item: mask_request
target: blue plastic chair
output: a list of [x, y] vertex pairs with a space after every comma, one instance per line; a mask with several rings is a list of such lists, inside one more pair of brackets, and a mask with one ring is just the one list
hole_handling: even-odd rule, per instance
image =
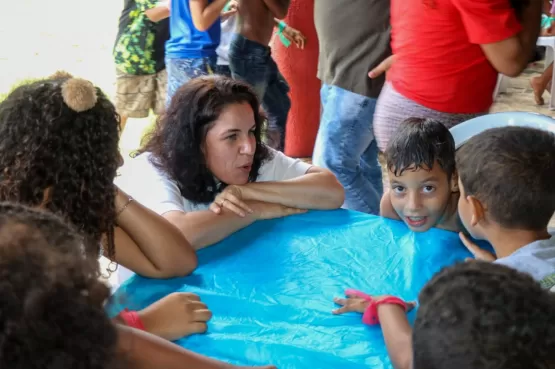
[[519, 126], [536, 128], [546, 130], [555, 133], [555, 119], [549, 116], [528, 112], [504, 112], [500, 113], [495, 113], [482, 116], [464, 122], [450, 129], [450, 131], [454, 138], [457, 149], [472, 137], [488, 129], [509, 126]]

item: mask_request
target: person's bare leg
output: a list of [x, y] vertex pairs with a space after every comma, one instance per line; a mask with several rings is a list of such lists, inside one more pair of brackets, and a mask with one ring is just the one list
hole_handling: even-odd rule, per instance
[[551, 82], [553, 73], [553, 64], [552, 62], [540, 76], [533, 77], [530, 81], [530, 84], [533, 90], [534, 94], [534, 98], [537, 105], [544, 105], [543, 93], [547, 89]]

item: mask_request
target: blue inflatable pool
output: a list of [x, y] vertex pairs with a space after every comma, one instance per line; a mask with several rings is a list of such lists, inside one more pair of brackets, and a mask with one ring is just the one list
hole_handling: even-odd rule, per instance
[[380, 328], [364, 326], [358, 314], [335, 316], [330, 313], [335, 308], [333, 297], [342, 295], [345, 288], [355, 288], [371, 294], [395, 294], [407, 300], [415, 300], [421, 287], [442, 267], [453, 264], [470, 256], [455, 234], [435, 229], [420, 235], [410, 232], [403, 223], [369, 215], [343, 210], [324, 212], [314, 212], [282, 219], [259, 222], [231, 236], [223, 242], [199, 252], [199, 268], [189, 277], [167, 280], [153, 280], [134, 276], [118, 290], [108, 310], [114, 315], [124, 307], [139, 310], [171, 292], [186, 291], [197, 293], [214, 313], [207, 334], [194, 336], [176, 342], [182, 346], [199, 353], [236, 364], [249, 365], [274, 364], [280, 369], [348, 369], [391, 368]]

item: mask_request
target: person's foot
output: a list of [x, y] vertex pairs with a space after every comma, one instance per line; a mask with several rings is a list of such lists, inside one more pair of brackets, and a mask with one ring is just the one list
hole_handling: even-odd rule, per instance
[[544, 91], [546, 88], [541, 81], [540, 77], [534, 77], [530, 80], [530, 84], [533, 90], [535, 102], [538, 105], [544, 105], [544, 100], [542, 96]]

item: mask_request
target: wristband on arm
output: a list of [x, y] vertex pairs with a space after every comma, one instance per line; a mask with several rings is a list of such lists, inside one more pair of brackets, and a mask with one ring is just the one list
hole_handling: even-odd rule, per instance
[[351, 289], [347, 289], [344, 294], [348, 296], [351, 295], [356, 296], [370, 302], [370, 303], [363, 314], [362, 320], [364, 324], [371, 325], [375, 325], [379, 324], [379, 318], [377, 309], [379, 305], [386, 304], [391, 304], [401, 306], [406, 312], [407, 308], [407, 304], [401, 299], [396, 297], [391, 296], [376, 300], [370, 296], [362, 292], [355, 290]]
[[120, 318], [124, 321], [127, 326], [141, 330], [145, 331], [145, 327], [138, 314], [136, 311], [130, 311], [130, 310], [126, 308], [119, 315]]
[[291, 42], [287, 39], [283, 33], [283, 32], [287, 27], [288, 26], [284, 21], [280, 21], [278, 25], [278, 32], [277, 32], [283, 45], [287, 48], [291, 45]]

